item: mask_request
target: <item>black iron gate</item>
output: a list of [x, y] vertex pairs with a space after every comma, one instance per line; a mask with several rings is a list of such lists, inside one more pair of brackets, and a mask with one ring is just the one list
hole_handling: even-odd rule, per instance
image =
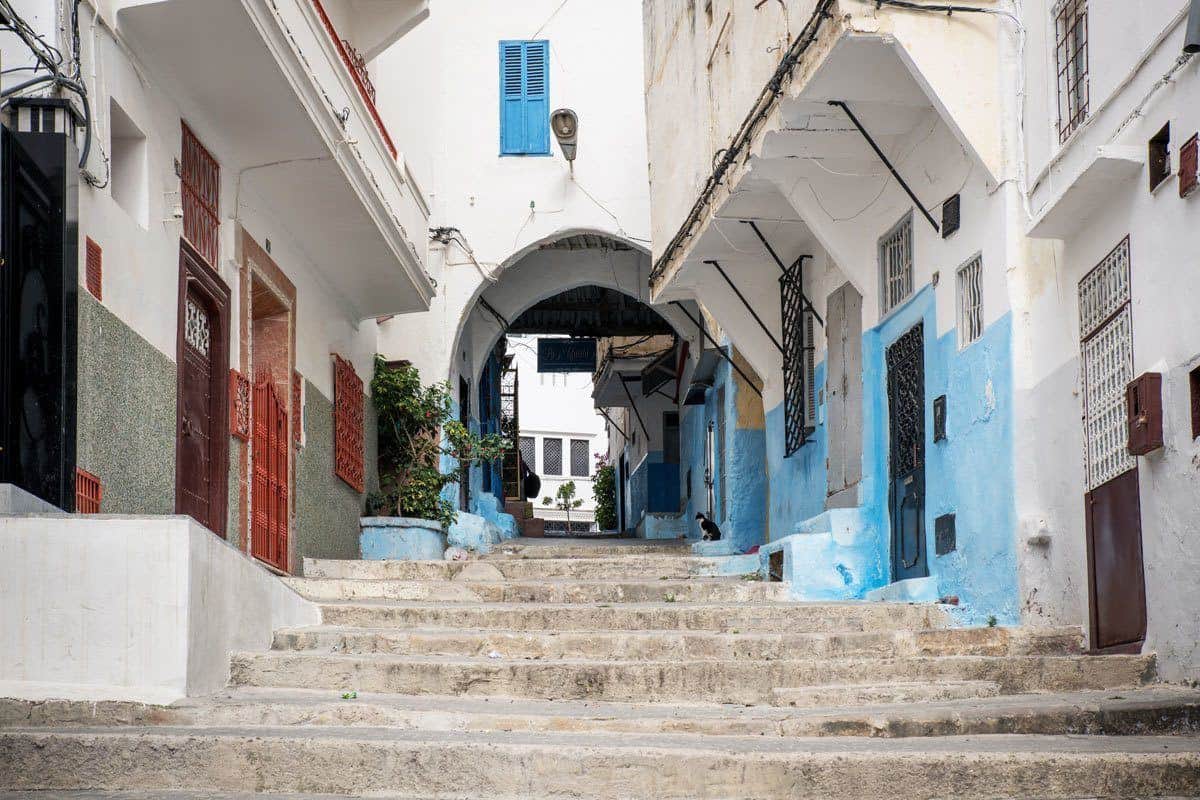
[[785, 457], [792, 455], [804, 445], [815, 428], [815, 399], [813, 395], [813, 358], [814, 350], [813, 311], [803, 292], [803, 258], [799, 258], [780, 277], [781, 314], [783, 338], [782, 354], [784, 386], [785, 440]]
[[68, 136], [51, 133], [16, 133], [3, 129], [3, 262], [0, 272], [0, 482], [10, 482], [67, 511], [74, 511], [75, 485], [77, 307], [78, 299], [75, 152]]
[[890, 451], [889, 464], [890, 489], [889, 498], [892, 544], [892, 579], [897, 580], [928, 576], [924, 521], [925, 469], [925, 424], [924, 341], [923, 323], [915, 326], [888, 347], [886, 353]]

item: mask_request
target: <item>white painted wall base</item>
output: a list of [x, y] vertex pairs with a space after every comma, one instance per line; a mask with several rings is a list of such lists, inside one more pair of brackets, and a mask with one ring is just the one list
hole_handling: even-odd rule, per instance
[[61, 698], [166, 703], [184, 696], [210, 693], [227, 685], [231, 651], [268, 649], [275, 628], [317, 624], [320, 611], [263, 568], [187, 517], [85, 516], [61, 515], [0, 516], [0, 696], [27, 699]]

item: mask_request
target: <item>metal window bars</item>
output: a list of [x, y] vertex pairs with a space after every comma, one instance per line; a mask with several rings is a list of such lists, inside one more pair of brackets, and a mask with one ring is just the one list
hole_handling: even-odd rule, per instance
[[983, 332], [982, 263], [982, 255], [977, 255], [960, 268], [957, 273], [958, 323], [959, 347], [965, 347], [980, 338]]
[[1088, 16], [1087, 0], [1062, 0], [1056, 9], [1055, 16], [1057, 81], [1058, 85], [1058, 123], [1060, 143], [1065, 141], [1086, 118], [1088, 113], [1089, 97]]
[[547, 437], [543, 439], [543, 474], [550, 476], [558, 476], [562, 475], [562, 439], [555, 437]]
[[588, 440], [571, 439], [570, 444], [570, 462], [571, 476], [576, 477], [588, 477], [590, 474], [589, 464], [590, 448]]
[[913, 284], [912, 217], [910, 213], [879, 240], [878, 246], [880, 269], [882, 313], [886, 314], [899, 305], [912, 294]]
[[219, 227], [219, 201], [220, 169], [216, 160], [196, 137], [187, 124], [182, 123], [181, 159], [180, 163], [181, 201], [183, 212], [183, 235], [213, 268], [218, 267]]

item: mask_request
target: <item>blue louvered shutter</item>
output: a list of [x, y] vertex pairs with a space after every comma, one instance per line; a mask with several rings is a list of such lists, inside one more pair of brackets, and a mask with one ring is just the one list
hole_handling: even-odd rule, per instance
[[501, 154], [549, 154], [549, 131], [548, 40], [529, 41], [500, 41], [500, 102]]

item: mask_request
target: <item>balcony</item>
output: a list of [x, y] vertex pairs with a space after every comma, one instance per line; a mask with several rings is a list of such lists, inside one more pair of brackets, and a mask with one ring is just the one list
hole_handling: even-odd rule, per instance
[[[435, 292], [425, 268], [429, 208], [376, 109], [364, 64], [424, 16], [425, 0], [369, 5], [366, 20], [356, 18], [346, 0], [129, 0], [109, 12], [120, 34], [181, 109], [189, 125], [219, 159], [225, 179], [221, 215], [228, 219], [250, 203], [280, 222], [359, 318], [427, 309]], [[343, 32], [366, 29], [358, 50]]]

